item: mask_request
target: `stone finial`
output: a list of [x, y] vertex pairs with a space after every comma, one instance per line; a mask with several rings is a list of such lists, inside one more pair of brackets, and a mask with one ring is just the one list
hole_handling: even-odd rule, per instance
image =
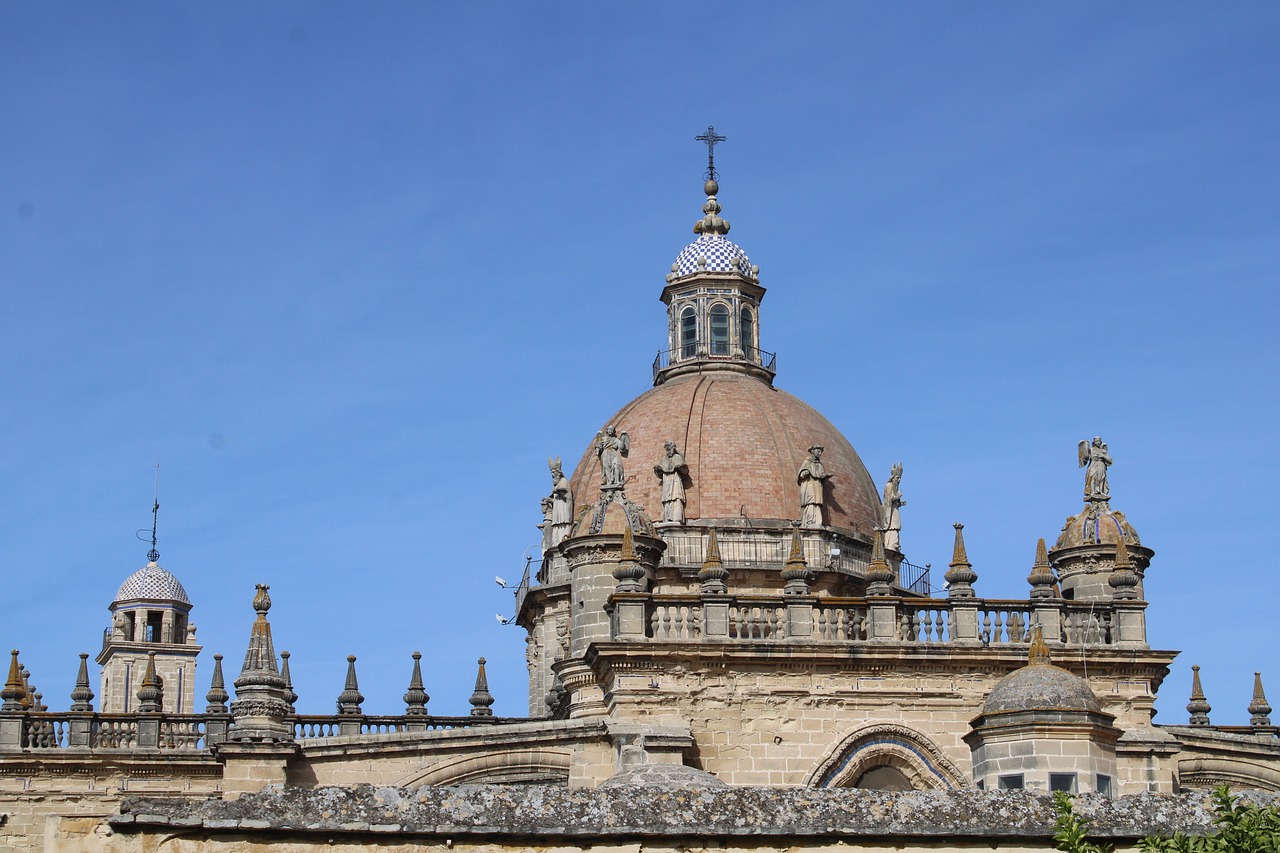
[[799, 525], [793, 523], [790, 551], [781, 574], [784, 581], [784, 595], [808, 595], [810, 591], [810, 583], [814, 577], [806, 561], [803, 550], [803, 542]]
[[1193, 681], [1190, 701], [1186, 707], [1190, 715], [1190, 725], [1197, 726], [1201, 725], [1205, 726], [1210, 725], [1209, 713], [1211, 709], [1203, 691], [1200, 676], [1200, 669], [1199, 665], [1192, 665]]
[[1113, 598], [1117, 600], [1133, 600], [1137, 598], [1136, 586], [1139, 580], [1133, 569], [1133, 565], [1123, 538], [1117, 541], [1113, 570], [1107, 580], [1113, 591]]
[[347, 655], [348, 665], [344, 687], [337, 700], [337, 710], [339, 715], [358, 715], [362, 713], [361, 705], [365, 697], [359, 692], [355, 663], [357, 659], [355, 655]]
[[92, 702], [94, 694], [90, 687], [87, 663], [89, 655], [85, 653], [79, 653], [80, 660], [76, 683], [70, 695], [72, 702], [70, 710], [74, 712], [93, 712]]
[[21, 682], [24, 694], [23, 705], [23, 710], [31, 710], [35, 689], [31, 683], [30, 678], [30, 671], [24, 665], [21, 669]]
[[425, 692], [420, 663], [422, 655], [419, 651], [413, 651], [412, 656], [414, 662], [409, 687], [403, 698], [406, 704], [405, 714], [409, 716], [422, 716], [427, 715], [427, 703], [431, 697]]
[[469, 700], [472, 707], [470, 714], [474, 716], [494, 716], [490, 706], [495, 702], [494, 698], [489, 691], [485, 669], [486, 660], [482, 656], [478, 661], [478, 668], [474, 691]]
[[1028, 653], [1028, 666], [1047, 666], [1052, 664], [1049, 648], [1044, 640], [1041, 626], [1037, 624], [1033, 628]]
[[866, 574], [866, 578], [868, 583], [867, 594], [871, 596], [884, 596], [892, 594], [892, 583], [894, 579], [894, 572], [887, 560], [886, 556], [882, 529], [877, 528], [874, 532], [870, 560]]
[[1046, 545], [1044, 538], [1038, 538], [1035, 560], [1030, 574], [1027, 579], [1032, 588], [1029, 597], [1034, 600], [1060, 597], [1060, 593], [1055, 575], [1048, 559]]
[[37, 712], [46, 712], [50, 709], [42, 701], [42, 692], [37, 691], [32, 694], [32, 705], [31, 710]]
[[285, 687], [285, 694], [284, 698], [290, 714], [296, 713], [295, 703], [299, 697], [293, 689], [291, 677], [289, 661], [291, 656], [290, 652], [286, 650], [281, 652], [281, 678], [283, 679]]
[[1263, 689], [1260, 673], [1255, 672], [1252, 700], [1247, 709], [1251, 715], [1250, 724], [1255, 727], [1271, 727], [1269, 715], [1273, 709], [1267, 702]]
[[21, 667], [18, 660], [19, 651], [15, 648], [11, 653], [11, 661], [7, 680], [0, 693], [3, 703], [0, 707], [0, 711], [11, 712], [23, 711], [26, 694], [21, 672]]
[[949, 570], [943, 577], [949, 585], [948, 598], [974, 598], [975, 594], [972, 585], [977, 580], [977, 576], [968, 560], [962, 531], [964, 526], [962, 523], [954, 523], [955, 535], [952, 559]]
[[162, 709], [162, 683], [155, 670], [155, 653], [151, 651], [148, 655], [148, 662], [139, 688], [136, 694], [139, 702], [138, 708], [141, 713], [159, 713]]
[[230, 739], [242, 741], [283, 742], [292, 740], [291, 728], [284, 720], [290, 714], [285, 680], [278, 670], [270, 625], [267, 618], [271, 603], [267, 585], [257, 584], [252, 606], [256, 613], [241, 673], [235, 681], [236, 698], [229, 707], [233, 722], [229, 735]]
[[644, 592], [643, 580], [645, 576], [645, 569], [637, 562], [635, 554], [632, 531], [629, 525], [624, 527], [620, 561], [612, 573], [617, 581], [617, 591], [622, 592]]
[[224, 715], [228, 713], [227, 704], [229, 697], [225, 687], [222, 665], [223, 656], [219, 654], [214, 654], [214, 669], [212, 675], [210, 689], [206, 695], [207, 706], [205, 710], [205, 714]]
[[729, 572], [723, 567], [715, 529], [711, 528], [708, 532], [708, 541], [703, 564], [698, 574], [702, 594], [722, 595], [727, 593], [726, 581]]

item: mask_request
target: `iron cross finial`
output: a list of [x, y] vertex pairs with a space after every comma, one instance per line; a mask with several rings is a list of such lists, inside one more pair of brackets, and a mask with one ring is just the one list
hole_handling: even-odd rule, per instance
[[704, 179], [714, 181], [718, 179], [718, 175], [714, 167], [714, 148], [716, 144], [728, 140], [725, 136], [716, 134], [713, 126], [709, 125], [705, 134], [696, 136], [695, 140], [706, 144], [708, 149], [708, 168]]

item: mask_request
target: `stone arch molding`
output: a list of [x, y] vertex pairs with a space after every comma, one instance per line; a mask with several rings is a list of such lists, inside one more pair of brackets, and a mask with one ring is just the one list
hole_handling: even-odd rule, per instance
[[874, 724], [856, 730], [844, 738], [806, 777], [805, 784], [812, 787], [850, 787], [867, 771], [880, 767], [893, 767], [902, 772], [916, 790], [947, 790], [970, 787], [967, 777], [930, 739], [908, 727], [891, 724]]
[[532, 782], [561, 783], [568, 782], [570, 755], [569, 751], [540, 749], [465, 756], [410, 773], [396, 782], [394, 786], [408, 788], [429, 785], [443, 785]]

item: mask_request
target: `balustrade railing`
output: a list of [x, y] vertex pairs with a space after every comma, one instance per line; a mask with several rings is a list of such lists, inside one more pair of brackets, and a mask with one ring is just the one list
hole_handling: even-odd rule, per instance
[[528, 721], [522, 718], [467, 716], [353, 715], [297, 715], [289, 718], [295, 740], [300, 740], [351, 735], [384, 734], [417, 731], [436, 731], [510, 724]]
[[830, 606], [820, 605], [813, 608], [814, 637], [819, 640], [836, 642], [859, 641], [867, 639], [867, 614], [865, 606]]
[[[144, 714], [109, 714], [62, 712], [4, 714], [4, 722], [13, 734], [7, 748], [0, 746], [0, 753], [16, 749], [23, 752], [80, 749], [103, 751], [135, 752], [156, 750], [207, 754], [209, 747], [225, 738], [233, 720], [229, 715], [184, 714], [180, 715]], [[486, 727], [527, 721], [521, 718], [467, 716], [351, 715], [295, 715], [285, 719], [296, 740], [352, 734], [376, 734]]]
[[[791, 531], [778, 531], [772, 538], [755, 530], [748, 536], [735, 535], [735, 531], [717, 530], [717, 537], [722, 563], [731, 570], [738, 568], [782, 568], [790, 553]], [[834, 549], [831, 540], [818, 536], [807, 535], [802, 540], [805, 559], [809, 567], [828, 569], [862, 575], [867, 571], [867, 559], [859, 554], [849, 553], [848, 549]], [[707, 537], [705, 533], [685, 533], [663, 532], [663, 538], [667, 545], [659, 565], [678, 567], [700, 567], [705, 559]]]
[[[696, 594], [667, 595], [622, 601], [616, 606], [637, 608], [631, 622], [621, 620], [616, 624], [643, 624], [643, 634], [615, 635], [615, 639], [666, 642], [695, 642], [718, 641], [743, 642], [787, 640], [826, 643], [861, 643], [877, 638], [882, 641], [927, 645], [969, 643], [990, 646], [1016, 646], [1029, 644], [1035, 626], [1045, 619], [1046, 640], [1069, 645], [1108, 646], [1120, 642], [1113, 605], [1105, 601], [1089, 604], [1058, 600], [1052, 608], [1030, 602], [987, 599], [934, 599], [910, 597], [826, 598], [799, 603], [784, 596], [730, 595], [708, 599]], [[1134, 635], [1129, 642], [1145, 643], [1145, 636]]]

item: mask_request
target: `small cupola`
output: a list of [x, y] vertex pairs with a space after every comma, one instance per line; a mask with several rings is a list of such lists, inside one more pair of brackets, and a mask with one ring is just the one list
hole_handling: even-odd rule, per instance
[[759, 267], [752, 265], [745, 251], [727, 238], [731, 224], [720, 216], [722, 208], [718, 200], [719, 186], [713, 158], [714, 144], [726, 140], [709, 127], [707, 133], [696, 138], [708, 144], [709, 158], [702, 215], [692, 227], [697, 238], [681, 250], [671, 268], [661, 298], [668, 308], [668, 347], [654, 362], [654, 384], [660, 384], [670, 377], [690, 372], [724, 369], [750, 373], [770, 382], [774, 375], [774, 354], [760, 349], [759, 312], [765, 289], [759, 284]]

